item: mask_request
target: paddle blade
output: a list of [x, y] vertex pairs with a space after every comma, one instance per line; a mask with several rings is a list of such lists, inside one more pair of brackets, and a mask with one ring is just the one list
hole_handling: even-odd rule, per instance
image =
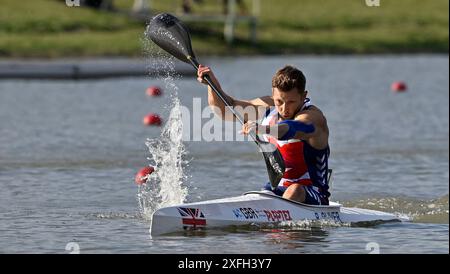
[[188, 56], [195, 58], [195, 55], [192, 49], [190, 36], [187, 28], [179, 19], [172, 15], [167, 13], [163, 13], [155, 16], [150, 22], [145, 33], [145, 35], [161, 48], [180, 60], [189, 64]]
[[284, 174], [285, 170], [285, 165], [284, 161], [280, 152], [273, 144], [266, 142], [260, 142], [259, 145], [262, 152], [266, 165], [270, 182], [273, 189], [277, 187]]

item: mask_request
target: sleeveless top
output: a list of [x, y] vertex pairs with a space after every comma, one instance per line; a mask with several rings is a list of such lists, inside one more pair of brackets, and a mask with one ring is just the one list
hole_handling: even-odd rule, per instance
[[[279, 187], [287, 187], [295, 182], [306, 186], [312, 186], [327, 197], [330, 197], [328, 182], [328, 160], [330, 152], [329, 146], [319, 150], [314, 148], [304, 140], [296, 139], [291, 139], [282, 141], [277, 139], [270, 135], [264, 134], [263, 136], [264, 140], [277, 146], [285, 162], [286, 169], [283, 177], [279, 183]], [[263, 125], [274, 125], [278, 123], [279, 115], [275, 107], [271, 107], [266, 112], [260, 124]], [[310, 99], [308, 97], [300, 111], [306, 110], [312, 106]]]

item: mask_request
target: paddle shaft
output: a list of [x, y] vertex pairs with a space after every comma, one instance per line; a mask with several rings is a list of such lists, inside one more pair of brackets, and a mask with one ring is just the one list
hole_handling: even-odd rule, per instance
[[[244, 119], [240, 114], [235, 111], [231, 105], [231, 104], [224, 95], [217, 87], [213, 82], [209, 76], [210, 75], [205, 75], [203, 78], [208, 84], [212, 89], [214, 92], [221, 100], [239, 121], [243, 126], [245, 124]], [[191, 56], [186, 57], [197, 71], [200, 65], [196, 59]], [[256, 134], [252, 131], [248, 133], [257, 144], [258, 146], [260, 145], [259, 140], [259, 139]]]
[[[268, 172], [272, 189], [275, 189], [278, 185], [279, 181], [284, 173], [284, 163], [282, 157], [280, 153], [276, 148], [273, 152], [264, 151], [264, 146], [265, 142], [261, 141], [255, 133], [254, 131], [250, 131], [249, 134], [260, 150], [263, 154]], [[240, 122], [244, 126], [244, 120], [242, 116], [234, 110], [231, 104], [221, 90], [218, 89], [209, 76], [208, 74], [203, 77], [208, 84], [214, 92]], [[200, 65], [196, 59], [191, 56], [186, 57], [197, 71]]]
[[[196, 59], [192, 49], [189, 33], [186, 27], [175, 16], [165, 13], [156, 16], [151, 20], [146, 35], [161, 48], [173, 56], [184, 62], [190, 63], [197, 71], [200, 65]], [[280, 152], [273, 144], [260, 140], [256, 132], [252, 130], [248, 133], [262, 152], [266, 165], [270, 182], [273, 189], [277, 186], [284, 173], [285, 169], [284, 161]], [[205, 75], [204, 79], [215, 94], [232, 113], [243, 126], [245, 123], [244, 117], [233, 109], [232, 103], [222, 90], [217, 87], [209, 75]]]

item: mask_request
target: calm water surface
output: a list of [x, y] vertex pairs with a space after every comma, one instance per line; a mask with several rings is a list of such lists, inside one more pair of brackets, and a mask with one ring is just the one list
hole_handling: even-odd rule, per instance
[[[224, 89], [235, 97], [249, 99], [270, 93], [271, 78], [276, 69], [286, 64], [296, 65], [305, 72], [311, 100], [325, 112], [331, 132], [330, 141], [332, 152], [330, 165], [334, 170], [333, 199], [347, 205], [404, 213], [414, 218], [413, 223], [380, 225], [372, 228], [334, 227], [263, 230], [210, 231], [203, 234], [153, 238], [149, 236], [149, 221], [140, 215], [137, 197], [138, 190], [133, 181], [137, 170], [148, 163], [149, 152], [145, 144], [147, 138], [159, 138], [161, 128], [142, 126], [142, 117], [149, 112], [157, 112], [166, 118], [170, 110], [170, 91], [162, 98], [147, 98], [144, 92], [149, 85], [166, 85], [167, 80], [148, 78], [131, 78], [77, 81], [1, 80], [0, 88], [0, 253], [67, 253], [65, 247], [70, 242], [77, 242], [82, 253], [368, 253], [367, 244], [373, 242], [379, 245], [381, 253], [448, 253], [449, 133], [449, 106], [448, 55], [403, 56], [317, 57], [305, 56], [210, 59], [204, 62], [214, 67]], [[197, 201], [238, 195], [246, 191], [259, 189], [267, 179], [264, 164], [254, 145], [248, 142], [202, 142], [184, 142], [189, 165], [185, 167], [186, 201]], [[189, 77], [172, 82], [178, 89], [178, 97], [183, 105], [192, 107], [192, 97], [200, 97], [203, 105], [207, 104], [205, 88]], [[398, 95], [390, 91], [390, 84], [397, 80], [406, 81], [409, 87], [407, 92]]]

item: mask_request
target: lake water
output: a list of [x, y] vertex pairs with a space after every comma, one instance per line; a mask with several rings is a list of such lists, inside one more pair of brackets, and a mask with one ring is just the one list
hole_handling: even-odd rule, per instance
[[[134, 184], [134, 176], [140, 168], [147, 165], [151, 156], [146, 143], [148, 137], [153, 145], [160, 139], [161, 127], [143, 127], [142, 117], [149, 112], [159, 113], [166, 122], [175, 100], [190, 109], [194, 98], [200, 98], [203, 106], [207, 104], [206, 88], [188, 76], [172, 80], [147, 77], [73, 81], [23, 80], [0, 80], [0, 253], [68, 253], [69, 243], [76, 243], [81, 253], [368, 253], [367, 244], [376, 242], [381, 253], [449, 253], [449, 219], [448, 211], [449, 175], [449, 55], [406, 55], [400, 56], [311, 56], [216, 58], [207, 59], [205, 63], [212, 66], [226, 91], [237, 98], [248, 99], [269, 94], [272, 75], [276, 69], [287, 64], [298, 66], [305, 72], [310, 98], [325, 113], [330, 127], [331, 167], [334, 171], [332, 199], [346, 205], [407, 214], [414, 222], [387, 224], [369, 228], [353, 227], [295, 227], [291, 229], [215, 231], [194, 235], [185, 234], [153, 238], [149, 234], [150, 221], [139, 205], [138, 193], [146, 193], [145, 200], [152, 197], [151, 189], [139, 188]], [[171, 204], [175, 201], [199, 201], [238, 195], [246, 191], [257, 190], [268, 180], [264, 163], [254, 144], [250, 142], [185, 141], [172, 148], [183, 154], [180, 159], [166, 154], [166, 160], [182, 161], [181, 165], [167, 161], [161, 174], [161, 187], [174, 194], [169, 200], [159, 201], [155, 206]], [[150, 84], [165, 87], [165, 96], [158, 98], [145, 96], [145, 90]], [[398, 80], [406, 81], [409, 88], [402, 94], [389, 91], [391, 83]], [[151, 152], [164, 154], [167, 149], [158, 150], [150, 145]]]

